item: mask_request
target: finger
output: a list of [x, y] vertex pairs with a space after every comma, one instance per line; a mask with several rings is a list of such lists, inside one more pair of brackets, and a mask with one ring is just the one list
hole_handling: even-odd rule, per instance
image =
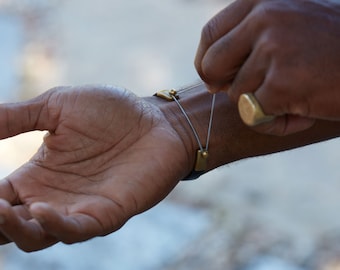
[[248, 57], [251, 53], [253, 44], [252, 37], [249, 32], [253, 28], [247, 24], [249, 24], [248, 20], [244, 20], [227, 34], [222, 37], [209, 47], [204, 56], [201, 63], [201, 71], [209, 86], [209, 90], [212, 92], [216, 92], [224, 89], [223, 85], [228, 85], [234, 78]]
[[253, 127], [253, 129], [260, 133], [264, 133], [270, 135], [280, 136], [284, 136], [292, 134], [303, 131], [310, 128], [315, 124], [316, 120], [311, 118], [303, 117], [295, 115], [285, 115], [277, 117], [273, 120], [273, 121]]
[[0, 200], [0, 230], [3, 235], [9, 240], [13, 242], [21, 249], [28, 252], [38, 250], [52, 245], [57, 242], [55, 238], [45, 233], [41, 226], [36, 221], [32, 220], [27, 221], [15, 214], [14, 210], [9, 203], [3, 200]]
[[[0, 181], [0, 198], [8, 202], [13, 205], [14, 203], [14, 205], [19, 203], [19, 200], [15, 191], [8, 178], [6, 178]], [[15, 214], [25, 219], [25, 220], [29, 220], [31, 217], [26, 207], [19, 205], [13, 207], [13, 212], [14, 210]], [[11, 242], [11, 240], [3, 234], [0, 231], [0, 245], [6, 244], [10, 242]], [[1, 224], [1, 219], [0, 222]]]
[[13, 205], [18, 204], [19, 204], [19, 200], [18, 195], [10, 181], [9, 178], [5, 178], [2, 180], [0, 180], [0, 199], [6, 200], [8, 202]]
[[254, 129], [259, 132], [268, 134], [273, 135], [283, 136], [299, 132], [307, 129], [312, 127], [315, 123], [315, 119], [307, 117], [304, 115], [292, 114], [288, 108], [286, 100], [278, 94], [275, 94], [274, 91], [270, 91], [269, 85], [264, 82], [258, 89], [254, 94], [256, 99], [260, 105], [262, 109], [266, 115], [276, 115], [275, 119], [268, 123], [263, 124], [256, 127]]
[[236, 103], [238, 102], [240, 96], [244, 93], [253, 93], [262, 85], [265, 80], [266, 74], [270, 66], [270, 58], [265, 56], [261, 52], [263, 46], [256, 46], [258, 47], [254, 50], [252, 52], [243, 64], [236, 75], [230, 87], [229, 86], [228, 94], [231, 100]]
[[242, 21], [252, 9], [255, 1], [244, 0], [240, 0], [234, 2], [220, 12], [209, 21], [204, 27], [202, 31], [201, 38], [197, 52], [195, 60], [195, 65], [198, 72], [205, 81], [208, 79], [202, 69], [202, 61], [209, 47], [217, 41], [222, 37], [228, 33]]
[[[17, 205], [13, 207], [12, 207], [15, 214], [16, 215], [20, 217], [25, 220], [31, 220], [32, 218], [32, 217], [29, 212], [26, 206], [21, 205]], [[4, 235], [0, 233], [0, 245], [6, 244], [12, 242], [11, 240]]]
[[59, 213], [47, 204], [45, 203], [33, 203], [30, 208], [31, 213], [39, 222], [46, 232], [52, 235], [60, 241], [65, 243], [70, 244], [87, 240], [96, 236], [101, 235], [103, 230], [100, 223], [96, 219], [85, 214], [76, 214], [67, 216]]
[[22, 133], [35, 130], [54, 130], [56, 126], [57, 122], [57, 118], [58, 112], [54, 111], [52, 115], [49, 111], [49, 101], [52, 95], [60, 89], [58, 88], [54, 88], [35, 98], [28, 101], [24, 102], [5, 104], [0, 104], [0, 139], [7, 138]]

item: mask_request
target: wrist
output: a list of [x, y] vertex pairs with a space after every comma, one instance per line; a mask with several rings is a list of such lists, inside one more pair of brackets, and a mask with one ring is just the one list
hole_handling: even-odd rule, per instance
[[[243, 124], [239, 116], [236, 104], [232, 103], [229, 99], [226, 93], [217, 93], [209, 147], [209, 157], [207, 161], [207, 165], [206, 172], [225, 164], [246, 158], [274, 153], [322, 141], [336, 137], [340, 135], [338, 122], [322, 121], [317, 121], [313, 128], [293, 135], [280, 137], [258, 133]], [[193, 132], [183, 114], [175, 102], [167, 101], [157, 97], [150, 97], [146, 99], [158, 108], [164, 116], [164, 121], [169, 122], [169, 127], [177, 134], [179, 143], [177, 147], [183, 147], [186, 154], [182, 177], [187, 176], [194, 169], [197, 151], [199, 146]], [[208, 130], [211, 107], [211, 97], [204, 85], [199, 85], [191, 88], [187, 91], [179, 93], [179, 102], [186, 112], [196, 130], [203, 145], [205, 146]]]
[[[203, 163], [197, 162], [196, 158], [201, 157], [197, 150], [206, 150], [208, 130], [212, 105], [212, 95], [208, 93], [204, 85], [197, 85], [187, 89], [178, 91], [178, 101], [180, 105], [170, 98], [170, 101], [157, 97], [147, 99], [159, 108], [170, 125], [175, 131], [185, 150], [187, 163], [185, 164], [187, 173], [192, 172], [198, 176], [203, 173], [230, 161], [230, 156], [227, 149], [222, 150], [224, 145], [216, 140], [221, 137], [220, 131], [224, 130], [220, 123], [214, 126], [215, 119], [212, 120], [212, 127], [209, 145], [209, 155], [207, 159], [203, 159], [206, 163], [206, 167], [203, 172], [196, 166]], [[226, 104], [227, 100], [226, 94], [217, 94], [216, 101], [217, 118], [224, 114], [219, 111], [227, 108]], [[180, 107], [184, 110], [197, 134], [196, 136]], [[216, 154], [223, 152], [223, 162], [220, 155]], [[217, 127], [219, 131], [217, 134]]]

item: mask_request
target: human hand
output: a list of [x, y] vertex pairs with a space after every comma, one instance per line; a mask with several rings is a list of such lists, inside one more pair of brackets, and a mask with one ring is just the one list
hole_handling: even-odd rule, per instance
[[340, 2], [323, 0], [311, 1], [279, 0], [272, 1], [264, 0], [238, 0], [216, 15], [203, 29], [202, 36], [195, 62], [198, 72], [211, 92], [226, 91], [235, 103], [242, 93], [253, 92], [266, 114], [278, 116], [274, 121], [256, 127], [256, 131], [278, 135], [286, 135], [309, 128], [314, 124], [315, 119], [340, 120], [340, 93], [339, 89], [340, 81], [340, 56], [339, 52], [340, 44]]
[[58, 242], [73, 243], [108, 234], [118, 229], [131, 217], [150, 208], [164, 198], [172, 189], [190, 170], [186, 150], [180, 137], [157, 107], [127, 91], [106, 86], [86, 87], [62, 87], [53, 89], [30, 101], [22, 103], [0, 105], [0, 139], [16, 135], [30, 130], [48, 130], [41, 147], [31, 160], [0, 182], [0, 244], [15, 242], [18, 247], [27, 252], [45, 248]]

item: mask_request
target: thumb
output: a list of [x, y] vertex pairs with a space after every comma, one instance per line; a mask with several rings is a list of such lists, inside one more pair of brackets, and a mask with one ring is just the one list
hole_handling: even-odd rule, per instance
[[57, 89], [52, 89], [37, 97], [27, 101], [23, 102], [14, 103], [0, 104], [0, 139], [11, 137], [16, 135], [30, 131], [39, 130], [47, 130], [51, 131], [55, 130], [57, 123], [57, 118], [54, 112], [55, 117], [51, 117], [48, 105], [53, 95]]

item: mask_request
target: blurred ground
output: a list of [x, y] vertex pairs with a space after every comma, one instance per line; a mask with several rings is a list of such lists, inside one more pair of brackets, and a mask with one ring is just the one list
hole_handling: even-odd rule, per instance
[[[99, 269], [173, 269], [220, 270], [225, 269], [256, 270], [269, 269], [273, 270], [306, 269], [331, 270], [340, 269], [340, 219], [338, 214], [340, 182], [339, 157], [339, 139], [285, 153], [238, 162], [216, 170], [193, 182], [182, 182], [160, 206], [128, 223], [122, 231], [103, 239], [97, 239], [84, 244], [67, 247], [61, 245], [36, 254], [24, 254], [12, 246], [1, 248], [2, 269], [55, 269], [86, 269], [84, 264]], [[0, 70], [3, 75], [0, 87], [0, 101], [9, 101], [26, 99], [57, 85], [70, 85], [90, 83], [100, 83], [120, 85], [130, 89], [142, 96], [151, 94], [157, 89], [186, 85], [198, 79], [192, 64], [202, 25], [215, 13], [231, 1], [214, 0], [132, 1], [115, 0], [81, 1], [0, 0], [0, 39], [4, 41], [0, 48]], [[38, 132], [20, 136], [0, 142], [0, 177], [5, 175], [28, 159], [39, 145], [42, 134]], [[159, 241], [152, 241], [155, 234]], [[140, 250], [153, 251], [146, 254]]]

